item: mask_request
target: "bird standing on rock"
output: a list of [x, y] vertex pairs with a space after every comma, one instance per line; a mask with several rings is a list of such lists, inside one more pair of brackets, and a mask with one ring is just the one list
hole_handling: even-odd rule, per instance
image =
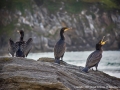
[[89, 55], [86, 62], [86, 66], [85, 67], [82, 71], [87, 72], [88, 72], [88, 71], [90, 68], [95, 66], [96, 68], [96, 72], [97, 70], [97, 68], [100, 61], [102, 57], [102, 50], [103, 52], [102, 47], [106, 42], [108, 40], [104, 41], [104, 39], [105, 35], [102, 40], [99, 41], [96, 45], [96, 50]]
[[13, 58], [15, 53], [16, 58], [17, 57], [27, 57], [27, 56], [30, 51], [32, 47], [32, 38], [29, 38], [27, 42], [23, 41], [24, 35], [24, 31], [22, 30], [17, 31], [19, 32], [21, 36], [19, 41], [15, 43], [14, 42], [10, 37], [8, 44], [9, 44], [9, 49], [8, 47], [9, 52], [12, 56]]
[[65, 39], [65, 38], [63, 34], [64, 32], [71, 29], [72, 28], [63, 27], [60, 31], [60, 39], [56, 44], [54, 47], [54, 51], [55, 63], [61, 64], [60, 63], [60, 57], [61, 59], [62, 61], [63, 59], [63, 58], [65, 51], [66, 46]]

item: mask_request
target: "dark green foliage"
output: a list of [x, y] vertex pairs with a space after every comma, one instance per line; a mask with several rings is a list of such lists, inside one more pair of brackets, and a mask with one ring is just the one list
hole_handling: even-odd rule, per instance
[[103, 8], [108, 10], [115, 9], [120, 9], [119, 4], [120, 6], [120, 0], [80, 0], [87, 3], [98, 3], [98, 2], [102, 4], [103, 4]]
[[118, 5], [117, 6], [117, 2], [113, 2], [117, 0], [101, 0], [101, 3], [103, 3], [105, 8], [112, 9], [113, 8], [117, 8], [115, 9], [119, 8], [120, 9]]
[[[50, 13], [56, 13], [58, 10], [59, 12], [59, 10], [62, 5], [61, 1], [62, 2], [64, 2], [63, 9], [63, 11], [67, 11], [68, 13], [77, 14], [81, 13], [81, 11], [86, 9], [89, 10], [88, 8], [92, 5], [94, 4], [92, 3], [99, 3], [97, 2], [104, 4], [101, 6], [103, 10], [106, 9], [104, 10], [118, 9], [120, 10], [119, 4], [120, 6], [120, 0], [78, 0], [78, 3], [77, 0], [34, 0], [39, 7], [42, 6], [46, 7]], [[26, 8], [30, 10], [33, 14], [32, 10], [33, 11], [31, 0], [0, 0], [0, 9], [7, 8], [5, 9], [13, 11], [16, 10], [16, 9], [21, 11], [22, 13], [22, 15], [24, 15], [24, 11]], [[12, 31], [16, 28], [23, 28], [29, 30], [33, 29], [30, 26], [23, 24], [19, 27], [17, 27], [13, 24], [17, 23], [17, 21], [14, 21], [12, 22], [6, 26], [0, 26], [0, 34], [2, 34], [4, 32], [8, 33], [6, 34], [11, 34], [11, 30]], [[92, 13], [89, 11], [85, 14], [90, 15], [91, 15], [94, 20], [96, 18], [94, 14], [95, 13]], [[86, 22], [86, 27], [87, 25], [89, 28], [89, 24], [87, 24], [89, 22], [84, 18], [81, 19]], [[109, 27], [107, 27], [107, 31], [108, 30], [110, 31], [113, 26], [113, 25]]]
[[54, 13], [56, 11], [58, 11], [61, 5], [60, 6], [61, 2], [60, 4], [59, 0], [55, 2], [53, 1], [55, 0], [51, 0], [47, 1], [49, 0], [44, 0], [44, 4], [46, 8], [47, 8], [49, 12]]
[[[116, 9], [120, 9], [119, 4], [120, 6], [120, 1], [116, 0], [78, 0], [78, 2], [75, 0], [39, 0], [41, 1], [43, 5], [45, 5], [49, 11], [49, 12], [53, 12], [51, 13], [58, 11], [59, 9], [62, 5], [61, 1], [62, 2], [64, 2], [64, 7], [62, 8], [70, 13], [74, 13], [75, 14], [79, 13], [84, 9], [85, 9], [89, 8], [91, 4], [97, 3], [101, 3], [103, 8], [103, 9], [108, 10]], [[93, 17], [94, 19], [94, 16]]]
[[70, 13], [80, 13], [81, 11], [89, 6], [89, 4], [82, 1], [78, 1], [78, 2], [75, 0], [68, 0], [70, 1], [66, 0], [51, 0], [47, 1], [49, 0], [44, 0], [44, 3], [43, 3], [45, 7], [48, 7], [46, 8], [50, 11], [48, 12], [53, 12], [51, 13], [58, 11], [62, 6], [62, 2], [64, 2], [64, 5], [63, 10], [65, 10], [69, 12]]
[[71, 2], [65, 3], [65, 8], [68, 12], [73, 13], [79, 13], [84, 9], [86, 9], [88, 4], [80, 1], [79, 2], [73, 1]]
[[12, 22], [9, 24], [5, 26], [1, 26], [0, 28], [1, 30], [0, 31], [0, 35], [4, 33], [3, 32], [8, 36], [11, 35], [15, 27], [14, 23], [17, 21], [13, 21], [15, 22]]
[[31, 7], [30, 4], [31, 0], [0, 0], [0, 9], [4, 8], [9, 10], [13, 10], [17, 9], [21, 11], [23, 14], [24, 12], [25, 7], [26, 8], [30, 8]]
[[[31, 10], [32, 13], [31, 0], [0, 0], [0, 9], [6, 9], [12, 12], [15, 10], [19, 10], [23, 13], [21, 14], [24, 15], [24, 12], [25, 8], [29, 8], [27, 9]], [[16, 28], [21, 28], [21, 27], [26, 29], [31, 30], [30, 26], [26, 25], [22, 25], [19, 27], [18, 27], [15, 25], [18, 21], [13, 19], [12, 23], [11, 21], [9, 25], [8, 23], [6, 26], [1, 25], [0, 28], [0, 35], [4, 33], [8, 36], [12, 35], [12, 34], [15, 29]]]

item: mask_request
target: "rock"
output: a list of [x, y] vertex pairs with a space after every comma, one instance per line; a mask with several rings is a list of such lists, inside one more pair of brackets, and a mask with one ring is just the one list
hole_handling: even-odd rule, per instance
[[[53, 62], [54, 64], [54, 58], [50, 58], [45, 57], [41, 58], [40, 58], [36, 61], [47, 62]], [[67, 65], [67, 63], [63, 61], [61, 61], [59, 62], [63, 65]]]
[[118, 90], [118, 88], [120, 85], [120, 79], [115, 77], [109, 76], [110, 75], [103, 73], [105, 72], [97, 71], [90, 71], [89, 73], [85, 73], [81, 71], [84, 68], [68, 64], [63, 64], [59, 65], [54, 63], [54, 59], [52, 58], [41, 58], [37, 61], [30, 59], [23, 58], [19, 58], [13, 57], [15, 58], [9, 57], [1, 57], [0, 60], [0, 90], [40, 90], [91, 90], [95, 89], [100, 90], [109, 90], [107, 89], [113, 90], [112, 87], [114, 87], [114, 90]]
[[[96, 43], [96, 41], [98, 42], [103, 36], [108, 34], [108, 32], [111, 36], [116, 36], [113, 34], [116, 33], [119, 35], [120, 31], [120, 15], [119, 10], [113, 9], [109, 12], [109, 9], [108, 11], [103, 8], [102, 4], [95, 3], [91, 3], [90, 5], [86, 7], [86, 5], [83, 8], [80, 4], [77, 8], [81, 8], [79, 12], [74, 13], [70, 13], [68, 9], [71, 11], [75, 10], [73, 9], [74, 5], [70, 5], [75, 3], [63, 0], [59, 1], [62, 3], [56, 3], [56, 0], [52, 0], [48, 1], [40, 0], [39, 1], [35, 0], [30, 0], [30, 3], [26, 3], [26, 5], [23, 5], [26, 2], [21, 2], [19, 3], [24, 6], [23, 7], [22, 12], [20, 8], [10, 9], [5, 8], [7, 9], [1, 7], [0, 12], [0, 24], [1, 28], [0, 33], [0, 39], [2, 39], [1, 35], [6, 36], [8, 37], [4, 37], [4, 40], [0, 40], [0, 54], [2, 49], [4, 53], [8, 53], [6, 48], [8, 43], [8, 39], [11, 38], [16, 40], [13, 41], [17, 41], [19, 40], [19, 36], [14, 32], [19, 29], [24, 29], [25, 31], [25, 39], [27, 36], [27, 39], [32, 36], [33, 40], [33, 52], [48, 51], [53, 51], [54, 46], [55, 44], [59, 39], [59, 32], [61, 27], [72, 27], [72, 30], [68, 32], [65, 36], [66, 36], [66, 40], [67, 46], [69, 51], [76, 51], [87, 50], [89, 44], [89, 50], [93, 50], [94, 47]], [[119, 39], [114, 39], [116, 38], [112, 37], [112, 40], [109, 36], [107, 39], [109, 39], [109, 43], [113, 43], [113, 41], [115, 41], [115, 45], [107, 44], [107, 47], [104, 48], [107, 50], [117, 50], [120, 48], [119, 43], [120, 43]], [[47, 40], [47, 44], [42, 44], [42, 40], [41, 36]], [[85, 0], [75, 0], [79, 3], [82, 1], [87, 1]], [[84, 43], [83, 44], [81, 39], [78, 38], [82, 38], [85, 42], [86, 40], [86, 43]], [[68, 5], [67, 7], [72, 7], [70, 8], [66, 9], [66, 2]], [[15, 2], [14, 4], [13, 2], [13, 7], [16, 6]], [[54, 5], [58, 6], [56, 8], [52, 8], [55, 7], [52, 5]], [[83, 48], [73, 48], [75, 47], [79, 47], [79, 46]], [[6, 3], [6, 0], [2, 1]], [[94, 40], [91, 38], [95, 37]], [[59, 7], [61, 9], [56, 9]], [[89, 4], [87, 3], [83, 2], [86, 4]], [[3, 46], [2, 48], [1, 46], [2, 44]], [[120, 36], [117, 37], [120, 38]], [[51, 3], [53, 4], [48, 4]], [[50, 11], [52, 10], [53, 12]]]

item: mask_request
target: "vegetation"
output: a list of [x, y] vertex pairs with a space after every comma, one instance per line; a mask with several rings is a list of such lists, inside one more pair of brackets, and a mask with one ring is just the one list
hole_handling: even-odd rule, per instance
[[68, 12], [73, 13], [79, 13], [84, 9], [88, 8], [89, 4], [84, 2], [78, 1], [80, 2], [73, 1], [65, 4], [65, 8]]
[[[120, 0], [33, 0], [35, 1], [37, 5], [41, 5], [45, 6], [48, 10], [49, 12], [53, 13], [60, 10], [61, 6], [63, 9], [63, 10], [73, 14], [75, 14], [79, 13], [83, 10], [89, 8], [90, 5], [94, 3], [101, 3], [103, 8], [106, 9], [110, 9], [108, 10], [114, 9], [118, 9], [120, 10], [119, 4], [120, 6]], [[24, 16], [24, 12], [25, 8], [27, 8], [32, 11], [32, 9], [31, 4], [32, 6], [31, 0], [0, 0], [0, 9], [4, 8], [10, 10], [14, 11], [16, 9], [21, 11]], [[8, 34], [11, 34], [11, 30], [14, 30], [15, 29], [15, 25], [14, 24], [18, 22], [16, 21], [12, 21], [11, 23], [6, 26], [0, 26], [1, 30], [0, 29], [0, 33], [6, 30], [7, 30]], [[32, 30], [31, 29], [28, 25], [23, 24], [25, 25], [22, 24], [21, 26], [26, 29]], [[89, 12], [87, 12], [88, 15], [92, 15], [92, 16], [94, 20], [95, 16], [93, 13]], [[63, 8], [62, 6], [63, 4]], [[20, 28], [19, 26], [18, 28]]]
[[[75, 13], [80, 13], [84, 9], [88, 7], [89, 4], [82, 1], [76, 2], [76, 0], [69, 0], [69, 1], [68, 0], [58, 0], [56, 1], [56, 0], [49, 0], [49, 1], [48, 0], [44, 0], [44, 6], [47, 7], [47, 8], [51, 13], [54, 13], [56, 11], [60, 10], [61, 6], [63, 9], [66, 10], [67, 12], [69, 12], [69, 13], [74, 13], [75, 14]], [[63, 7], [62, 7], [62, 4], [64, 3]], [[62, 3], [62, 2], [64, 2]]]
[[64, 10], [68, 11], [70, 13], [75, 13], [73, 14], [78, 13], [79, 13], [84, 9], [89, 8], [90, 4], [97, 3], [101, 3], [103, 8], [108, 10], [115, 9], [120, 9], [119, 4], [120, 6], [120, 1], [116, 0], [77, 0], [79, 1], [75, 0], [43, 0], [44, 2], [43, 3], [48, 10], [53, 13], [54, 12], [58, 10], [59, 10], [59, 9], [62, 5], [61, 1], [62, 2], [66, 3], [64, 5]]
[[[120, 9], [119, 4], [120, 6], [120, 0], [33, 0], [37, 2], [36, 4], [38, 5], [42, 5], [37, 3], [41, 3], [44, 4], [45, 8], [46, 6], [47, 8], [50, 12], [54, 12], [58, 10], [59, 10], [59, 9], [62, 5], [61, 1], [62, 2], [66, 3], [63, 5], [65, 6], [64, 9], [69, 12], [72, 13], [78, 13], [82, 10], [86, 8], [92, 3], [99, 3], [103, 4], [103, 7], [109, 9], [114, 9], [112, 8], [119, 9]], [[24, 8], [28, 8], [31, 9], [31, 0], [0, 0], [0, 9], [2, 8], [6, 8], [11, 10], [16, 9], [20, 10], [23, 14], [24, 12]]]
[[[54, 12], [59, 10], [61, 8], [62, 4], [61, 2], [62, 2], [66, 3], [64, 5], [64, 9], [69, 12], [72, 13], [77, 13], [82, 12], [80, 11], [86, 8], [88, 8], [88, 6], [92, 3], [100, 3], [104, 5], [102, 6], [106, 9], [111, 9], [115, 8], [116, 9], [120, 9], [119, 4], [120, 6], [120, 0], [33, 0], [38, 3], [35, 4], [40, 5], [41, 5], [41, 2], [46, 8], [47, 6], [47, 8], [51, 13], [55, 13]], [[16, 9], [20, 10], [23, 14], [24, 12], [24, 8], [30, 8], [28, 9], [32, 10], [31, 7], [31, 0], [0, 0], [0, 9], [2, 8], [6, 8], [11, 10]]]
[[[14, 23], [17, 21], [13, 21], [15, 22], [12, 22], [9, 24], [5, 26], [2, 26], [0, 27], [1, 31], [0, 29], [0, 35], [3, 34], [2, 32], [5, 32], [5, 34], [7, 34], [7, 36], [11, 35], [13, 30], [14, 30], [15, 26]], [[4, 31], [8, 31], [6, 32]]]
[[48, 0], [50, 1], [46, 0], [44, 2], [44, 4], [50, 12], [55, 13], [53, 12], [58, 11], [61, 5], [59, 4], [62, 4], [58, 1], [54, 2], [53, 0]]
[[24, 13], [24, 9], [26, 8], [31, 9], [31, 7], [30, 3], [31, 5], [30, 0], [0, 0], [0, 9], [4, 8], [5, 9], [12, 10], [12, 11], [16, 9], [22, 11], [20, 12]]
[[103, 8], [106, 9], [110, 10], [113, 9], [120, 9], [119, 4], [120, 6], [120, 0], [82, 0], [83, 2], [92, 3], [99, 3], [103, 4]]
[[103, 6], [109, 9], [113, 9], [112, 8], [116, 9], [120, 9], [120, 8], [117, 4], [117, 2], [114, 2], [118, 0], [101, 0], [101, 4], [102, 3], [105, 5]]
[[[25, 7], [26, 9], [27, 7], [30, 11], [32, 7], [31, 6], [31, 1], [29, 0], [0, 0], [0, 9], [6, 9], [13, 12], [15, 9], [16, 11], [16, 9], [21, 11], [22, 13], [23, 16], [24, 14]], [[4, 34], [3, 33], [7, 35], [9, 38], [10, 34], [11, 36], [14, 30], [15, 30], [16, 26], [15, 24], [18, 22], [17, 20], [13, 19], [12, 22], [8, 23], [10, 24], [5, 25], [5, 26], [1, 24], [0, 27], [0, 35]], [[31, 30], [30, 26], [29, 26], [25, 24], [21, 24], [22, 29], [23, 28], [26, 29]], [[20, 27], [17, 27], [19, 30]]]
[[[1, 28], [0, 33], [1, 36], [3, 33], [4, 32], [8, 37], [11, 36], [14, 31], [16, 27], [15, 22], [12, 22], [6, 26], [0, 27]], [[21, 24], [21, 26], [16, 28], [19, 29], [17, 30], [21, 29], [21, 27], [25, 29], [26, 30], [32, 30], [30, 26], [25, 24]]]

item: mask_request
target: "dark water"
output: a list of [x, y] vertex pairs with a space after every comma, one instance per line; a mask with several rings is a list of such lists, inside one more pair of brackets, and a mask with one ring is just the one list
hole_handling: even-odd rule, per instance
[[[109, 75], [113, 76], [118, 77], [120, 78], [120, 51], [104, 51], [103, 54], [103, 56], [99, 64], [98, 69], [99, 70], [109, 74]], [[64, 56], [63, 60], [70, 64], [76, 65], [79, 66], [85, 66], [86, 60], [89, 55], [92, 51], [82, 51], [80, 52], [66, 52]], [[54, 56], [53, 52], [47, 52], [49, 53], [45, 52], [47, 53], [30, 53], [28, 57], [29, 58], [35, 59], [36, 60], [42, 57], [49, 57], [53, 58]]]

